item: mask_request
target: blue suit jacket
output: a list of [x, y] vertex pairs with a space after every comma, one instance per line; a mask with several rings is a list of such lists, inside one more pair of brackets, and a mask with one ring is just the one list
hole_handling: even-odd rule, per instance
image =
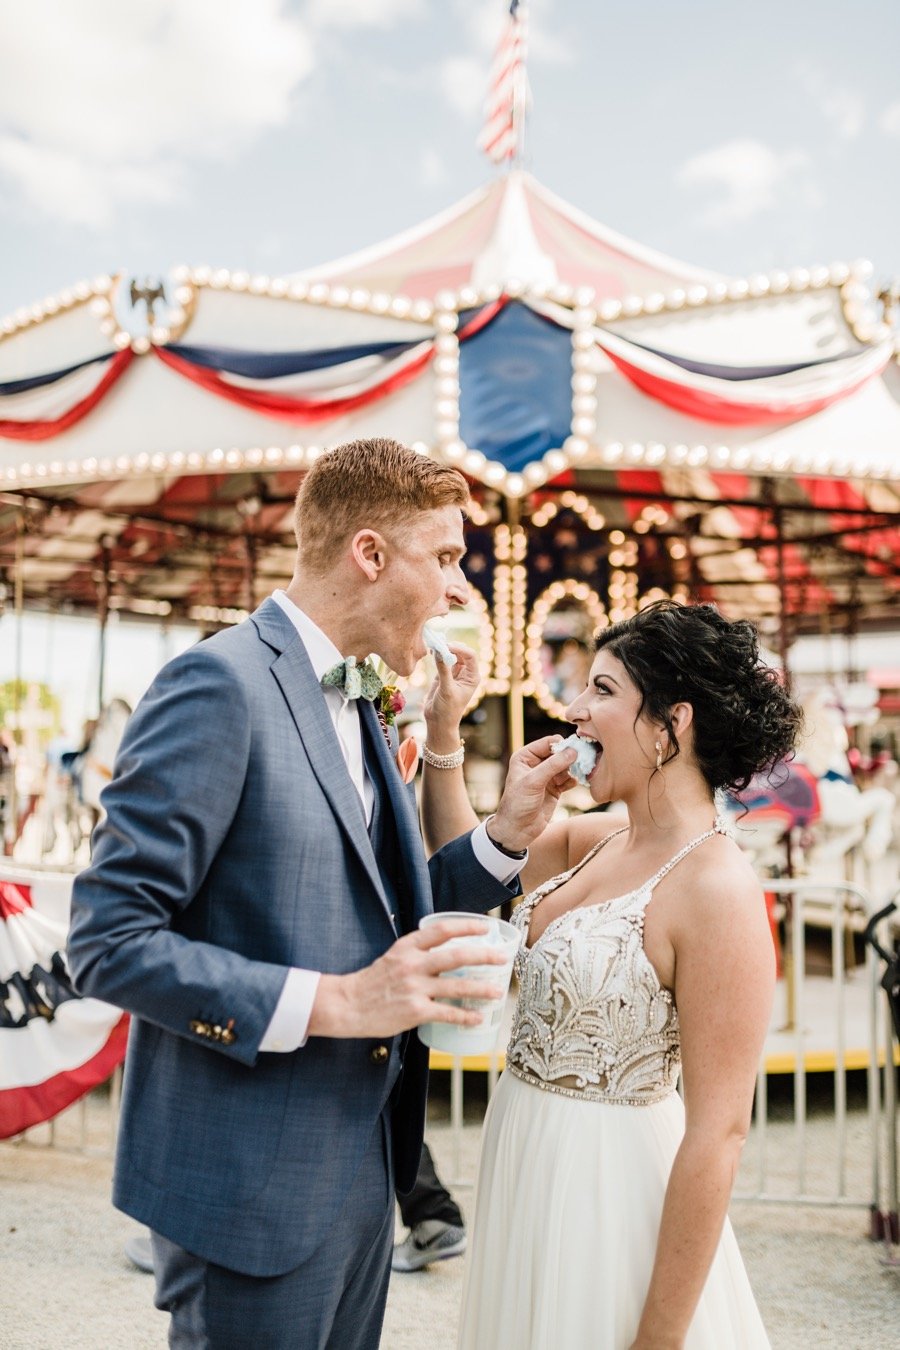
[[[112, 1002], [134, 1014], [127, 1059], [114, 1189], [116, 1206], [203, 1258], [252, 1275], [273, 1275], [294, 1268], [313, 1252], [339, 1209], [386, 1103], [392, 1100], [398, 1188], [409, 1189], [419, 1162], [427, 1081], [427, 1052], [415, 1035], [367, 1040], [311, 1039], [293, 1054], [259, 1052], [290, 965], [340, 974], [360, 969], [384, 953], [398, 936], [368, 835], [359, 796], [349, 776], [325, 701], [298, 633], [276, 603], [268, 599], [250, 619], [177, 657], [159, 674], [129, 723], [103, 804], [108, 815], [95, 835], [92, 863], [75, 884], [68, 958], [79, 992]], [[425, 861], [412, 788], [404, 786], [369, 703], [360, 710], [370, 721], [396, 821], [402, 866], [416, 921], [436, 907], [487, 910], [511, 894], [478, 864], [467, 836]]]

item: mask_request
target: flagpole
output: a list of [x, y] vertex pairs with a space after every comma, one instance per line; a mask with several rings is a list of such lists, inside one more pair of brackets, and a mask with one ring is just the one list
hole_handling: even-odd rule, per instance
[[516, 14], [519, 31], [518, 40], [519, 58], [514, 76], [513, 105], [513, 119], [514, 147], [513, 154], [507, 162], [507, 172], [521, 168], [524, 160], [525, 146], [526, 118], [528, 98], [527, 61], [528, 43], [528, 5], [519, 3]]

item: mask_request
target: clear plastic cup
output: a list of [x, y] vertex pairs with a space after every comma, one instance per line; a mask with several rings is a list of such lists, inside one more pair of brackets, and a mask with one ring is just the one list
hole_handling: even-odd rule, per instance
[[484, 1001], [449, 999], [448, 1003], [482, 1012], [481, 1024], [466, 1026], [432, 1021], [417, 1028], [420, 1040], [429, 1047], [457, 1056], [489, 1054], [496, 1048], [503, 1016], [506, 995], [510, 985], [515, 955], [523, 937], [518, 929], [506, 921], [487, 915], [455, 911], [429, 914], [420, 920], [419, 927], [424, 928], [436, 922], [481, 920], [488, 926], [485, 933], [448, 939], [442, 946], [464, 948], [484, 946], [502, 950], [507, 959], [503, 965], [496, 964], [459, 967], [444, 973], [445, 977], [463, 978], [481, 981], [501, 991], [501, 997]]

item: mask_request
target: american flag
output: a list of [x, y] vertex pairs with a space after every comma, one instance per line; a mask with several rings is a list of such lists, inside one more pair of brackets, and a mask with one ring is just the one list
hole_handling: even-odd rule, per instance
[[496, 164], [514, 159], [520, 148], [521, 129], [527, 98], [527, 80], [525, 68], [526, 42], [526, 7], [517, 0], [511, 0], [508, 17], [505, 22], [492, 65], [488, 97], [485, 103], [485, 121], [477, 145]]

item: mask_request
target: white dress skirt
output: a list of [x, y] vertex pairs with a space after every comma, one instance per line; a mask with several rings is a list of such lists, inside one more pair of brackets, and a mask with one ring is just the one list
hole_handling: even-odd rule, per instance
[[[686, 848], [641, 889], [601, 905], [578, 907], [550, 923], [532, 948], [519, 953], [520, 990], [506, 1065], [487, 1111], [467, 1264], [459, 1339], [460, 1350], [628, 1350], [636, 1334], [652, 1272], [670, 1171], [684, 1132], [684, 1107], [675, 1087], [681, 1059], [677, 1012], [643, 950], [643, 914], [657, 881], [687, 852]], [[685, 1350], [766, 1350], [769, 1344], [730, 1225], [727, 1221], [684, 1344]], [[526, 935], [534, 905], [578, 869], [570, 869], [523, 900], [513, 918]]]

